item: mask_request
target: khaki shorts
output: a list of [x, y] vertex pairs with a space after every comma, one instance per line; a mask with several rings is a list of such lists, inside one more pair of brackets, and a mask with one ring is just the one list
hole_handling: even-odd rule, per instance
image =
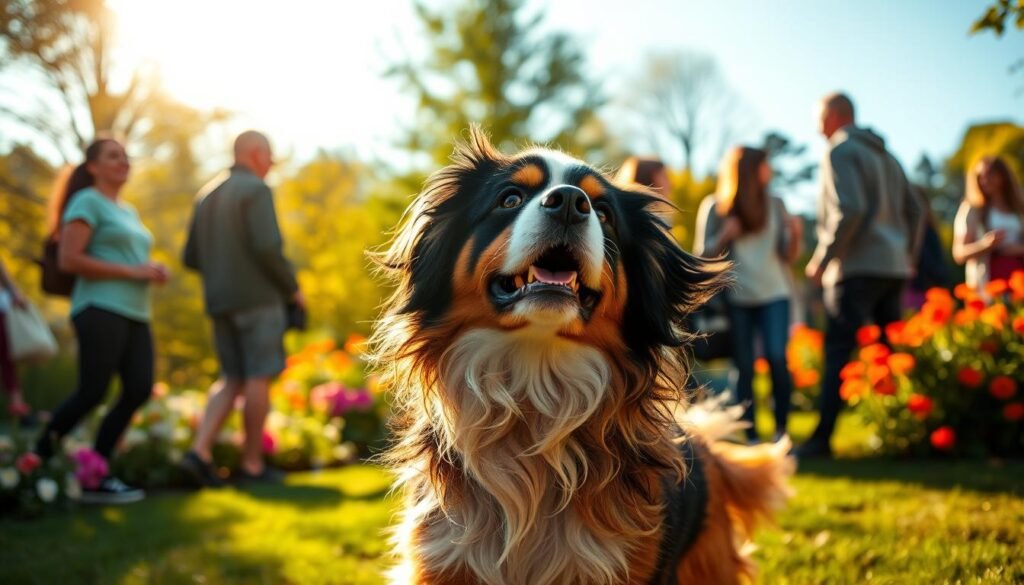
[[283, 337], [287, 327], [285, 305], [281, 303], [212, 316], [215, 347], [221, 367], [221, 372], [224, 377], [234, 380], [273, 377], [285, 368], [285, 353], [283, 345]]

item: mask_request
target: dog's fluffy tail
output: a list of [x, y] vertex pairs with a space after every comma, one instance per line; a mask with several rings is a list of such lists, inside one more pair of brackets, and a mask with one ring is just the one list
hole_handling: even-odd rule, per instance
[[705, 582], [730, 583], [741, 573], [753, 577], [754, 567], [747, 557], [754, 529], [762, 521], [772, 522], [774, 514], [793, 494], [788, 481], [795, 471], [795, 459], [789, 455], [791, 443], [787, 436], [776, 442], [750, 446], [727, 441], [726, 438], [745, 428], [747, 424], [740, 420], [743, 406], [726, 406], [727, 397], [714, 397], [680, 408], [677, 412], [677, 419], [691, 440], [696, 441], [705, 469], [710, 495], [705, 528], [693, 551], [679, 567], [680, 583], [703, 579], [717, 573], [722, 580], [711, 579]]

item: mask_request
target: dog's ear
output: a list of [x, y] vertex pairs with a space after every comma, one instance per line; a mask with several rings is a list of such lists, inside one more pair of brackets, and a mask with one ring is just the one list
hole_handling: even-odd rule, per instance
[[724, 285], [728, 263], [697, 258], [682, 249], [671, 234], [662, 209], [667, 204], [658, 197], [643, 193], [624, 191], [618, 198], [625, 220], [621, 248], [623, 268], [626, 274], [628, 291], [623, 323], [624, 340], [631, 349], [643, 355], [653, 355], [660, 346], [678, 347], [688, 340], [685, 324], [687, 315], [706, 301]]
[[398, 289], [388, 308], [392, 312], [420, 315], [429, 322], [437, 319], [446, 312], [452, 297], [452, 276], [459, 252], [470, 236], [470, 223], [467, 216], [472, 199], [507, 159], [493, 147], [485, 133], [475, 125], [470, 128], [468, 141], [456, 144], [449, 165], [433, 173], [426, 182], [423, 190], [405, 211], [400, 229], [386, 251], [378, 257], [378, 266], [398, 279]]

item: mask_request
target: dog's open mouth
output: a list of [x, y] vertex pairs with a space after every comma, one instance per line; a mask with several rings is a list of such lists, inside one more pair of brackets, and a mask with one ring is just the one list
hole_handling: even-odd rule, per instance
[[522, 273], [511, 275], [498, 275], [492, 280], [489, 290], [492, 300], [499, 309], [507, 308], [524, 299], [532, 297], [560, 301], [571, 300], [576, 302], [587, 318], [600, 299], [600, 293], [585, 286], [580, 282], [580, 263], [570, 249], [565, 246], [557, 246], [548, 250], [539, 257]]

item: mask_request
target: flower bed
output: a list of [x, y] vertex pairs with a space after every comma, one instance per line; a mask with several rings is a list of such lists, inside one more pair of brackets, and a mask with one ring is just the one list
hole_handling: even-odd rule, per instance
[[[362, 356], [365, 339], [354, 335], [339, 349], [331, 339], [309, 343], [289, 357], [287, 367], [271, 387], [272, 408], [265, 427], [263, 450], [272, 464], [287, 470], [313, 469], [336, 465], [373, 452], [385, 439], [384, 421], [388, 406], [376, 390], [374, 379], [366, 377]], [[111, 472], [131, 484], [150, 487], [179, 485], [184, 479], [177, 464], [189, 447], [205, 408], [206, 392], [170, 388], [157, 383], [152, 399], [136, 413], [110, 464]], [[26, 438], [19, 435], [15, 416], [13, 437], [0, 434], [0, 510], [32, 516], [51, 506], [63, 505], [78, 498], [82, 485], [106, 474], [106, 461], [84, 447], [86, 437], [93, 437], [104, 413], [100, 410], [84, 428], [66, 439], [63, 452], [44, 463], [27, 451]], [[214, 446], [214, 457], [224, 472], [238, 466], [243, 438], [240, 412], [229, 417]]]
[[874, 326], [863, 328], [857, 336], [861, 347], [854, 359], [843, 369], [841, 395], [876, 433], [872, 447], [878, 452], [890, 454], [922, 454], [930, 452], [1024, 457], [1024, 402], [1020, 387], [1024, 378], [1024, 272], [1017, 272], [1007, 281], [993, 280], [980, 295], [962, 284], [952, 293], [944, 289], [932, 289], [921, 311], [906, 320], [892, 324], [884, 332], [890, 346], [881, 343], [883, 332]]

